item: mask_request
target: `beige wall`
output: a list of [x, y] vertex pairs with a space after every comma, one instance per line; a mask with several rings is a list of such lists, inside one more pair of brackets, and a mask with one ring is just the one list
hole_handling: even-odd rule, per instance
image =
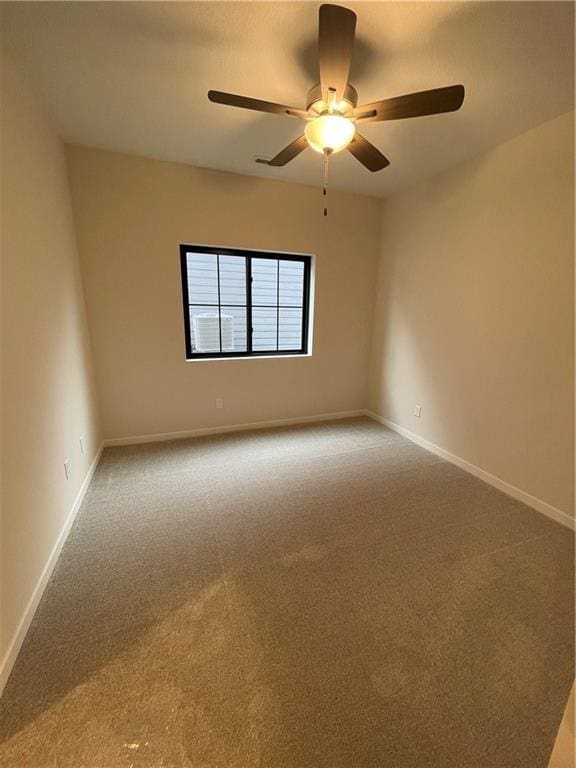
[[[491, 152], [445, 172], [384, 201], [370, 391], [370, 407], [388, 419], [566, 513], [573, 514], [574, 428], [574, 179], [573, 116], [571, 112], [497, 147]], [[414, 404], [422, 405], [422, 418], [413, 417]]]
[[[4, 658], [31, 597], [100, 444], [94, 396], [90, 383], [91, 368], [73, 222], [67, 182], [64, 149], [24, 78], [9, 59], [2, 57], [1, 186], [1, 207], [0, 211], [2, 268], [1, 295], [1, 432], [2, 440], [0, 662]], [[67, 482], [62, 464], [68, 456], [71, 461], [71, 477]], [[85, 437], [85, 453], [80, 454], [79, 435]]]
[[[319, 189], [78, 147], [69, 147], [68, 158], [90, 326], [92, 334], [105, 437], [112, 438], [159, 433], [360, 409], [365, 406], [379, 223], [380, 200], [334, 192], [329, 194], [329, 217], [322, 217], [323, 200]], [[186, 362], [178, 247], [182, 242], [311, 253], [316, 255], [316, 286], [313, 353], [311, 357]], [[215, 410], [216, 397], [224, 398], [224, 409]]]

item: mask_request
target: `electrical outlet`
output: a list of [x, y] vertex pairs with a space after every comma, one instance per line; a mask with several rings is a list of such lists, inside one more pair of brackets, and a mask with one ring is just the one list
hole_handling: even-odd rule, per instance
[[84, 437], [82, 436], [81, 435], [79, 439], [80, 449], [81, 453], [84, 454]]
[[70, 478], [71, 467], [71, 463], [69, 458], [67, 458], [64, 462], [64, 466], [65, 476], [67, 480]]
[[216, 405], [216, 409], [223, 409], [223, 399], [221, 398], [216, 398], [216, 402], [215, 400]]
[[420, 418], [421, 416], [421, 407], [420, 405], [416, 405], [414, 409], [414, 416]]

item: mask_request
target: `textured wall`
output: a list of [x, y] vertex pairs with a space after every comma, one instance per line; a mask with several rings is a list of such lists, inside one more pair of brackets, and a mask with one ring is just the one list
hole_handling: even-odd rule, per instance
[[[3, 55], [1, 142], [2, 170], [1, 221], [2, 280], [1, 349], [2, 389], [1, 395], [2, 477], [0, 659], [5, 655], [100, 443], [100, 436], [93, 388], [88, 336], [63, 147], [31, 89], [13, 62]], [[63, 464], [66, 458], [71, 459], [71, 477], [66, 481]], [[84, 454], [80, 450], [79, 437], [84, 436]]]
[[[105, 436], [114, 438], [311, 415], [363, 408], [366, 401], [366, 373], [370, 343], [380, 210], [380, 200], [341, 193], [329, 194], [329, 217], [323, 218], [321, 190], [78, 147], [69, 147], [68, 158], [89, 318], [93, 341]], [[315, 254], [316, 283], [313, 352], [310, 357], [186, 362], [185, 355], [179, 253], [180, 242]], [[215, 410], [215, 398], [224, 398], [224, 409]]]
[[[569, 514], [573, 514], [574, 462], [574, 183], [573, 112], [535, 128], [468, 163], [462, 164], [384, 201], [370, 392], [371, 408], [392, 421]], [[422, 405], [422, 418], [413, 417], [414, 404]]]

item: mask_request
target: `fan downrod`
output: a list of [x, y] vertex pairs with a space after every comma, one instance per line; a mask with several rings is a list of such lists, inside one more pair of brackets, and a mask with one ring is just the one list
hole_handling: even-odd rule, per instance
[[[316, 83], [308, 92], [306, 99], [306, 111], [313, 110], [319, 114], [327, 110], [328, 105], [323, 99], [321, 85]], [[348, 83], [345, 89], [339, 111], [345, 115], [351, 113], [356, 107], [358, 103], [358, 94], [354, 86]]]

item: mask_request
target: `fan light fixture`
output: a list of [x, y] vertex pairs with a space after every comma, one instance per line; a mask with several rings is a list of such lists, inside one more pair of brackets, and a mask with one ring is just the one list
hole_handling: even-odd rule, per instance
[[346, 148], [354, 138], [355, 130], [354, 122], [340, 115], [327, 113], [321, 115], [307, 123], [305, 130], [306, 139], [309, 145], [317, 152], [330, 154], [334, 152], [338, 152]]
[[[412, 118], [455, 111], [461, 107], [466, 91], [461, 84], [393, 97], [358, 106], [358, 93], [349, 80], [357, 20], [356, 15], [352, 10], [328, 3], [320, 5], [318, 44], [320, 82], [308, 90], [304, 109], [283, 104], [215, 90], [208, 91], [208, 99], [214, 103], [306, 120], [307, 124], [303, 132], [287, 146], [270, 159], [256, 157], [255, 161], [273, 167], [284, 167], [309, 147], [324, 155], [324, 177], [323, 196], [327, 195], [328, 161], [331, 154], [346, 149], [370, 172], [379, 172], [389, 165], [389, 160], [355, 129], [365, 123]], [[328, 210], [324, 205], [324, 216]]]

